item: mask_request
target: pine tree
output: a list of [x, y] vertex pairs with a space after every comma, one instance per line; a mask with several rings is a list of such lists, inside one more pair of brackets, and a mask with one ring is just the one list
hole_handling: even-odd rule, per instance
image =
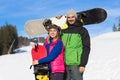
[[2, 28], [0, 26], [0, 55], [2, 55], [2, 47], [3, 49], [2, 44]]
[[120, 30], [120, 19], [119, 17], [118, 29], [119, 32]]
[[116, 25], [114, 23], [113, 30], [114, 32], [118, 31]]
[[12, 53], [15, 48], [16, 48], [18, 43], [18, 39], [16, 38], [18, 38], [17, 33], [15, 26], [8, 24], [7, 24], [3, 26], [3, 36], [2, 34], [3, 42], [3, 52], [2, 50], [3, 54], [8, 54], [9, 48], [10, 50], [11, 45], [15, 39], [14, 45], [13, 43], [13, 47], [12, 47], [10, 52]]

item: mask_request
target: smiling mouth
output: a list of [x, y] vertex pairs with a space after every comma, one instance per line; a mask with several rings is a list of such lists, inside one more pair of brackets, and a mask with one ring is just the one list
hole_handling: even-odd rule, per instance
[[51, 34], [51, 36], [54, 36], [56, 34]]

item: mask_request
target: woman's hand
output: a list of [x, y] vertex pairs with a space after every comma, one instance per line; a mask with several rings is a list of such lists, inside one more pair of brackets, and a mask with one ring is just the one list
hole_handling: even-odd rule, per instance
[[34, 65], [38, 64], [38, 60], [34, 60], [33, 62], [33, 66]]

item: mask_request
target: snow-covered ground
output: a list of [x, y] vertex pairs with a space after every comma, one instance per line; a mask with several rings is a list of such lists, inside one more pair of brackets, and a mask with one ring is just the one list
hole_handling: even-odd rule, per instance
[[120, 32], [110, 32], [112, 33], [108, 33], [95, 37], [96, 38], [92, 38], [91, 45], [91, 51], [89, 59], [89, 61], [86, 67], [86, 71], [84, 75], [85, 79], [86, 80], [120, 80]]
[[29, 68], [31, 64], [31, 60], [32, 62], [30, 51], [31, 47], [29, 46], [27, 47], [23, 47], [19, 49], [19, 53], [18, 54], [6, 55], [0, 57], [0, 80], [34, 80], [34, 76], [33, 73], [32, 75], [33, 71], [29, 69]]
[[[120, 80], [120, 32], [110, 32], [112, 33], [108, 33], [100, 35], [91, 39], [91, 52], [89, 57], [89, 61], [86, 67], [86, 70], [84, 74], [84, 80]], [[18, 54], [16, 54], [0, 56], [0, 80], [34, 80], [33, 70], [32, 69], [30, 70], [29, 68], [32, 62], [30, 53], [31, 47], [29, 46], [25, 47], [20, 48]]]

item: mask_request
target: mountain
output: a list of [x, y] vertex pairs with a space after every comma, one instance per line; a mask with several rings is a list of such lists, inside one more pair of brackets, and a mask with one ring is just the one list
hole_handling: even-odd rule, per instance
[[[112, 33], [108, 33], [100, 35], [91, 39], [91, 52], [89, 58], [88, 64], [86, 66], [86, 71], [84, 73], [84, 80], [119, 80], [120, 78], [120, 57], [119, 59], [120, 54], [119, 49], [120, 51], [120, 32], [110, 32]], [[25, 46], [19, 49], [18, 50], [18, 54], [14, 54], [8, 55], [0, 56], [0, 80], [34, 80], [33, 69], [34, 68], [30, 69], [29, 68], [32, 63], [31, 56], [31, 54], [30, 49], [31, 51], [31, 46]]]

